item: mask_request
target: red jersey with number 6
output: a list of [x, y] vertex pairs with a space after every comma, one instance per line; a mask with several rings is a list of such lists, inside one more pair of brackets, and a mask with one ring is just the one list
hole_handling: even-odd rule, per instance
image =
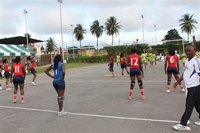
[[20, 63], [14, 63], [13, 66], [13, 70], [14, 76], [19, 76], [23, 75], [22, 66], [23, 65], [19, 62]]
[[176, 67], [177, 65], [177, 61], [178, 59], [176, 55], [167, 55], [167, 60], [169, 68], [170, 67]]
[[137, 54], [131, 54], [128, 59], [130, 64], [130, 68], [139, 68], [140, 66], [139, 65], [141, 61], [140, 60], [140, 56]]

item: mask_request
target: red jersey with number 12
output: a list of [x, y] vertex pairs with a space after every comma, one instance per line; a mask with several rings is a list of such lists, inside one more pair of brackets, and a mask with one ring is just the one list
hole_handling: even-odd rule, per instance
[[22, 65], [19, 61], [19, 63], [14, 63], [13, 66], [13, 70], [14, 76], [18, 76], [23, 75], [22, 69]]
[[176, 66], [177, 62], [178, 59], [176, 55], [168, 55], [167, 58], [168, 66], [171, 67], [176, 67], [177, 65]]
[[140, 60], [140, 56], [136, 54], [131, 54], [128, 59], [130, 64], [130, 68], [139, 68], [140, 66], [139, 65], [141, 61]]

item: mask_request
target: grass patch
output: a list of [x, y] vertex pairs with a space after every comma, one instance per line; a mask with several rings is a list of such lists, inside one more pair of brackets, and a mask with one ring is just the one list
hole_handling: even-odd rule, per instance
[[[94, 65], [101, 64], [103, 63], [66, 63], [65, 66], [66, 69], [78, 68], [79, 67], [89, 66]], [[48, 65], [37, 67], [36, 66], [37, 73], [43, 73], [44, 72], [46, 68], [50, 66], [50, 64]]]
[[[65, 65], [66, 69], [78, 68], [79, 67], [90, 66], [94, 65], [103, 64], [102, 62], [100, 63], [66, 63]], [[37, 74], [42, 73], [44, 73], [45, 69], [51, 65], [51, 64], [48, 65], [36, 67], [37, 73]], [[31, 73], [27, 73], [26, 75], [31, 75]], [[0, 78], [0, 80], [4, 79], [5, 78]]]

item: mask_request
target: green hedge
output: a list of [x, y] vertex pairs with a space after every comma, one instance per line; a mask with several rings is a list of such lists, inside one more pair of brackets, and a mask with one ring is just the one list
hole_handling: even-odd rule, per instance
[[72, 58], [68, 58], [68, 62], [70, 63], [75, 62], [90, 63], [103, 62], [109, 62], [109, 56], [108, 55], [94, 56], [82, 56], [78, 55], [75, 59]]

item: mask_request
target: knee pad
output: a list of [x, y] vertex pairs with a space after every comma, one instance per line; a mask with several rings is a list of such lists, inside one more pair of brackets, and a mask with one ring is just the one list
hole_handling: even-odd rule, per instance
[[138, 83], [139, 86], [143, 86], [143, 84], [142, 80], [139, 80]]
[[131, 81], [131, 87], [134, 87], [135, 83], [135, 81]]
[[60, 101], [63, 101], [64, 100], [64, 96], [59, 96], [56, 98]]
[[168, 79], [168, 82], [171, 82], [171, 79]]

